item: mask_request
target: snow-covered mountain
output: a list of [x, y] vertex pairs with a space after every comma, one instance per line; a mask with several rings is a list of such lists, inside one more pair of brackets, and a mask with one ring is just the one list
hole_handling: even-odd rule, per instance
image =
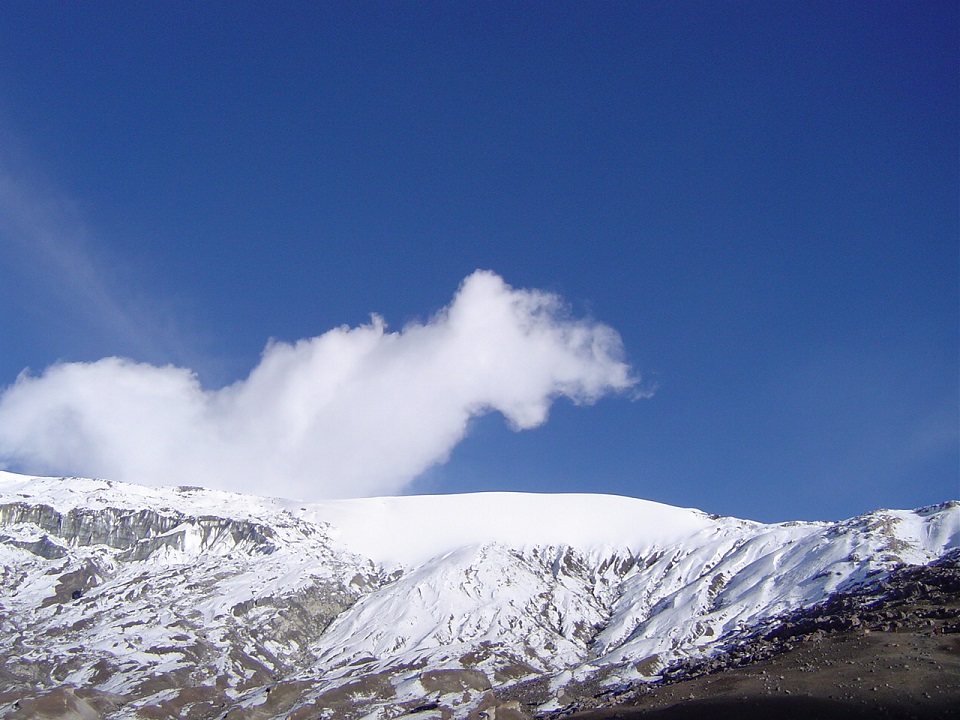
[[78, 478], [34, 478], [0, 472], [0, 717], [51, 717], [46, 707], [68, 708], [77, 718], [397, 718], [518, 718], [560, 707], [577, 687], [620, 684], [650, 678], [676, 660], [709, 653], [763, 620], [816, 602], [905, 564], [927, 564], [960, 544], [960, 502], [909, 511], [884, 509], [842, 522], [796, 522], [768, 525], [623, 497], [495, 493], [367, 499], [307, 504], [186, 487], [154, 488]]

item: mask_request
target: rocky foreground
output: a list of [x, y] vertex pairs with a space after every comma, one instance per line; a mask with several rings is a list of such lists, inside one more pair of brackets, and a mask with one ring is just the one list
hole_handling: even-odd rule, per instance
[[883, 578], [843, 593], [836, 593], [823, 603], [787, 614], [742, 637], [730, 641], [722, 651], [710, 659], [677, 663], [670, 667], [659, 682], [627, 686], [580, 697], [561, 710], [537, 716], [543, 720], [681, 719], [818, 718], [960, 718], [960, 551], [954, 551], [927, 566], [900, 568]]

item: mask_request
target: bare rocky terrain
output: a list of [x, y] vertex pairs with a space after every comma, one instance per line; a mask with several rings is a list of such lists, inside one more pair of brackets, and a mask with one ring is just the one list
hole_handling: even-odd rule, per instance
[[[571, 699], [565, 709], [537, 714], [533, 702], [523, 702], [538, 689], [520, 684], [497, 700], [482, 673], [424, 672], [423, 687], [436, 691], [473, 690], [487, 693], [488, 699], [477, 706], [471, 720], [675, 720], [777, 718], [803, 720], [854, 718], [945, 720], [960, 716], [960, 551], [954, 551], [928, 566], [906, 566], [849, 592], [834, 594], [823, 603], [779, 617], [728, 641], [721, 651], [707, 659], [670, 666], [658, 682], [607, 688], [592, 684], [566, 690]], [[55, 691], [19, 700], [11, 717], [58, 720], [94, 720], [119, 711], [125, 699], [79, 688], [63, 687]], [[185, 688], [180, 692], [194, 693], [191, 717], [265, 720], [286, 714], [306, 687], [281, 682], [256, 712], [241, 712], [200, 696], [211, 688]], [[432, 720], [447, 716], [436, 703], [425, 702], [407, 709], [405, 715], [413, 720]], [[298, 720], [320, 717], [336, 698], [326, 697], [296, 713]], [[151, 713], [140, 707], [136, 717], [164, 718], [182, 716], [178, 708], [158, 706]], [[345, 686], [343, 693], [362, 690]]]
[[896, 718], [960, 718], [960, 553], [954, 551], [932, 565], [897, 569], [889, 577], [849, 592], [835, 594], [819, 605], [782, 617], [744, 638], [731, 641], [723, 651], [708, 660], [672, 666], [658, 683], [619, 688], [612, 692], [580, 697], [563, 710], [538, 716], [546, 720], [614, 720], [710, 718]]

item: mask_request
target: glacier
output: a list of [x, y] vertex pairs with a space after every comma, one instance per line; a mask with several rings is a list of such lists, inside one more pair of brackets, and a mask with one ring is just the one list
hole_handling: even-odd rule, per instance
[[394, 718], [521, 718], [562, 706], [575, 686], [607, 687], [652, 679], [676, 661], [705, 656], [759, 623], [869, 581], [904, 565], [924, 565], [960, 546], [960, 503], [953, 501], [915, 510], [879, 510], [840, 522], [761, 523], [610, 495], [495, 493], [374, 498], [308, 503], [182, 486], [156, 488], [84, 478], [34, 478], [0, 471], [0, 717], [41, 717], [38, 703], [54, 697], [82, 718]]

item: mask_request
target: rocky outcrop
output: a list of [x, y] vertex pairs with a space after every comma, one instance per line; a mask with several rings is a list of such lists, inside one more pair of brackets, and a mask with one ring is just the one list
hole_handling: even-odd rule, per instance
[[191, 545], [202, 551], [223, 551], [238, 548], [253, 554], [268, 554], [276, 550], [274, 529], [261, 524], [209, 516], [193, 517], [174, 512], [162, 513], [147, 509], [134, 510], [114, 508], [97, 509], [75, 508], [63, 513], [48, 505], [17, 502], [0, 505], [0, 527], [21, 524], [31, 524], [49, 535], [32, 544], [20, 544], [24, 548], [49, 559], [63, 556], [62, 544], [51, 540], [50, 535], [73, 547], [99, 545], [127, 551], [118, 558], [125, 561], [144, 560], [162, 547], [183, 551]]

